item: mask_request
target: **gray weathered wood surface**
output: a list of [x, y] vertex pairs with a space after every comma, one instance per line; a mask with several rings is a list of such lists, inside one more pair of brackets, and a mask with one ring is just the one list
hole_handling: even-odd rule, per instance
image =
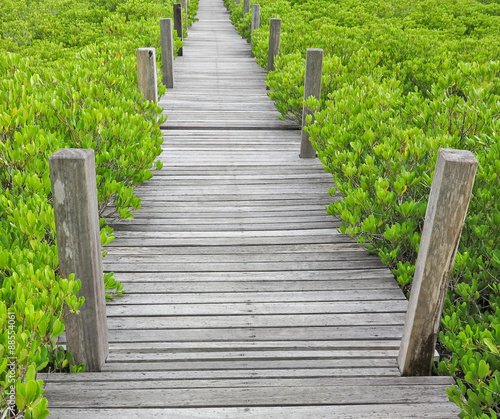
[[58, 252], [60, 273], [64, 278], [74, 273], [81, 282], [80, 297], [84, 297], [88, 304], [81, 307], [79, 316], [66, 310], [65, 321], [67, 347], [72, 353], [75, 363], [86, 363], [88, 371], [101, 371], [109, 352], [108, 343], [108, 334], [99, 228], [95, 159], [94, 151], [87, 149], [60, 149], [49, 158], [55, 220], [58, 243]]
[[175, 59], [176, 87], [159, 100], [169, 118], [164, 127], [164, 168], [136, 192], [144, 202], [135, 219], [115, 222], [116, 239], [107, 249], [104, 267], [125, 284], [128, 294], [108, 304], [110, 355], [101, 373], [54, 374], [44, 378], [52, 417], [59, 418], [288, 418], [452, 418], [459, 410], [448, 400], [445, 390], [453, 381], [446, 377], [400, 377], [397, 360], [407, 303], [388, 269], [347, 237], [336, 232], [337, 221], [326, 215], [324, 206], [336, 199], [328, 194], [333, 182], [316, 159], [299, 159], [300, 131], [295, 123], [281, 120], [266, 94], [265, 73], [251, 57], [249, 45], [234, 31], [221, 0], [201, 0], [198, 18], [185, 41], [184, 56]]
[[470, 151], [462, 150], [440, 149], [438, 155], [429, 197], [418, 257], [416, 264], [413, 284], [398, 361], [402, 375], [429, 375], [432, 369], [432, 356], [438, 336], [444, 302], [470, 200], [478, 162]]

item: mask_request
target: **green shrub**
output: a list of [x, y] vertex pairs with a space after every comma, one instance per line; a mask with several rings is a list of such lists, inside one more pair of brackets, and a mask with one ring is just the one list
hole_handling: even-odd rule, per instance
[[[438, 374], [449, 374], [458, 379], [458, 385], [449, 391], [450, 398], [462, 408], [461, 417], [496, 417], [500, 411], [499, 373], [500, 369], [499, 285], [500, 253], [496, 245], [500, 236], [500, 192], [498, 185], [500, 170], [500, 4], [460, 0], [456, 2], [403, 1], [305, 0], [258, 0], [261, 7], [261, 27], [252, 34], [254, 56], [262, 66], [267, 65], [269, 18], [282, 17], [281, 51], [275, 62], [276, 70], [268, 74], [267, 81], [277, 108], [284, 116], [301, 120], [306, 48], [324, 48], [321, 107], [308, 131], [326, 170], [332, 173], [337, 189], [345, 198], [328, 206], [328, 212], [342, 220], [341, 231], [354, 236], [390, 267], [404, 290], [410, 291], [437, 151], [442, 147], [471, 150], [480, 163], [444, 310], [439, 344], [443, 355], [435, 370]], [[241, 6], [234, 6], [228, 1], [233, 21], [244, 36], [249, 36], [249, 21], [241, 19]], [[309, 99], [311, 108], [316, 100]]]
[[[159, 127], [164, 120], [158, 105], [143, 100], [137, 88], [135, 51], [139, 47], [150, 46], [158, 48], [160, 40], [159, 18], [172, 16], [171, 1], [107, 0], [72, 2], [65, 0], [48, 0], [44, 3], [6, 0], [0, 4], [0, 166], [0, 331], [0, 386], [2, 411], [10, 417], [17, 411], [27, 418], [45, 418], [48, 414], [48, 402], [43, 396], [42, 382], [36, 378], [39, 371], [69, 369], [71, 357], [57, 341], [64, 330], [63, 310], [77, 312], [85, 300], [76, 296], [81, 284], [77, 277], [61, 278], [58, 272], [58, 260], [48, 162], [49, 156], [63, 147], [95, 149], [99, 208], [101, 215], [107, 204], [113, 204], [121, 217], [131, 217], [130, 210], [140, 208], [140, 200], [134, 195], [133, 187], [152, 177], [152, 169], [162, 167], [156, 158], [161, 152], [162, 134]], [[109, 272], [104, 278], [108, 298], [123, 294], [122, 286]], [[113, 240], [112, 230], [101, 220], [101, 243], [106, 244]], [[189, 5], [193, 15], [198, 1], [192, 0]], [[74, 365], [71, 371], [82, 371], [85, 365]], [[183, 44], [175, 36], [176, 50]], [[15, 406], [9, 402], [15, 392]], [[161, 95], [165, 88], [159, 86]]]

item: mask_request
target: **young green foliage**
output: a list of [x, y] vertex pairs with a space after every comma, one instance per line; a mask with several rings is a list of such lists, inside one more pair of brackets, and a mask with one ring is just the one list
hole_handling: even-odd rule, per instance
[[[268, 73], [269, 94], [284, 117], [301, 121], [306, 48], [322, 48], [324, 52], [321, 110], [315, 114], [315, 122], [307, 129], [326, 170], [332, 173], [337, 189], [344, 199], [328, 206], [328, 212], [342, 220], [341, 231], [352, 235], [389, 265], [404, 291], [410, 291], [437, 151], [440, 147], [469, 149], [480, 163], [445, 306], [439, 344], [443, 354], [435, 369], [438, 373], [449, 374], [458, 379], [458, 385], [449, 391], [450, 398], [462, 408], [464, 418], [497, 417], [500, 412], [499, 372], [500, 368], [499, 284], [500, 272], [500, 252], [497, 245], [500, 234], [500, 46], [500, 5], [496, 2], [460, 0], [456, 1], [344, 0], [258, 0], [261, 7], [261, 28], [253, 32], [253, 52], [258, 63], [264, 67], [267, 63], [270, 18], [282, 18], [281, 52], [275, 61], [276, 71]], [[248, 18], [242, 19], [242, 6], [226, 0], [233, 21], [243, 37], [250, 37]]]
[[[101, 217], [106, 206], [112, 205], [121, 217], [132, 217], [131, 210], [140, 208], [140, 200], [135, 196], [133, 188], [151, 177], [153, 170], [162, 168], [155, 160], [161, 152], [162, 134], [159, 128], [164, 119], [157, 104], [143, 100], [137, 88], [135, 49], [146, 46], [160, 47], [159, 18], [172, 17], [171, 1], [133, 0], [124, 1], [110, 0], [83, 1], [53, 0], [34, 2], [6, 0], [0, 3], [0, 225], [0, 374], [1, 411], [13, 416], [15, 411], [27, 418], [45, 418], [49, 413], [41, 381], [36, 379], [36, 372], [50, 370], [85, 371], [85, 365], [70, 366], [72, 356], [57, 342], [64, 330], [64, 311], [78, 312], [85, 299], [76, 297], [81, 283], [74, 275], [62, 279], [58, 272], [58, 260], [48, 161], [49, 156], [61, 148], [91, 148], [95, 150], [99, 209]], [[123, 287], [109, 272], [104, 277], [108, 299], [123, 293]], [[112, 230], [101, 219], [101, 244], [106, 245], [113, 240]], [[190, 1], [191, 23], [195, 18], [197, 0]], [[175, 37], [176, 50], [183, 44]], [[9, 404], [12, 388], [16, 398]], [[165, 87], [159, 86], [160, 95]]]

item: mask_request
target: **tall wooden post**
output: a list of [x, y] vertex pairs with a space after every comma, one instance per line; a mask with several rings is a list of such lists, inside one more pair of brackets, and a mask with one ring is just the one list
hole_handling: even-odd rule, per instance
[[162, 71], [163, 77], [162, 81], [164, 85], [168, 88], [174, 88], [174, 52], [173, 37], [172, 18], [165, 18], [160, 20], [161, 37], [162, 61]]
[[252, 7], [252, 15], [251, 28], [251, 32], [252, 32], [260, 27], [260, 5], [258, 4], [253, 4]]
[[[321, 95], [322, 67], [323, 55], [323, 50], [319, 49], [307, 48], [305, 81], [304, 90], [304, 101], [311, 96], [313, 96], [320, 101]], [[302, 126], [302, 133], [300, 154], [300, 158], [312, 158], [316, 157], [316, 152], [312, 146], [307, 133], [304, 128], [308, 125], [306, 121], [307, 115], [312, 115], [314, 118], [314, 112], [318, 109], [311, 109], [304, 105], [303, 109]]]
[[182, 6], [184, 17], [185, 15], [185, 24], [186, 30], [188, 27], [188, 4], [187, 0], [179, 0]]
[[437, 339], [444, 301], [470, 199], [478, 162], [469, 151], [445, 149], [440, 149], [438, 155], [427, 208], [411, 293], [398, 360], [401, 374], [405, 376], [430, 375], [435, 345]]
[[144, 99], [149, 101], [158, 102], [157, 82], [156, 61], [155, 48], [139, 48], [136, 53], [137, 59], [138, 83], [139, 91], [144, 94]]
[[[176, 30], [178, 36], [182, 41], [183, 39], [183, 32], [182, 11], [182, 6], [180, 3], [176, 3], [173, 5], [174, 25], [174, 30]], [[183, 47], [182, 47], [177, 51], [178, 56], [183, 56]]]
[[268, 64], [267, 71], [275, 71], [274, 61], [274, 57], [279, 54], [280, 48], [281, 19], [277, 18], [272, 18], [270, 21], [270, 28], [269, 47], [268, 60]]
[[86, 149], [62, 149], [52, 155], [49, 161], [55, 219], [60, 275], [66, 278], [73, 272], [82, 284], [77, 296], [86, 298], [79, 314], [65, 313], [65, 325], [68, 350], [72, 353], [74, 364], [85, 363], [87, 371], [100, 371], [108, 355], [108, 331], [106, 317], [105, 295], [103, 275], [97, 195], [94, 151]]
[[248, 12], [249, 14], [250, 8], [250, 0], [244, 0], [243, 7], [243, 19]]

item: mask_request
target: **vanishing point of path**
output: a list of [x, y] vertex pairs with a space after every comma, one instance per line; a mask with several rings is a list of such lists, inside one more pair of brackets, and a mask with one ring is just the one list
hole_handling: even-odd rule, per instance
[[134, 219], [114, 223], [116, 237], [103, 263], [129, 291], [107, 305], [111, 352], [102, 373], [54, 374], [45, 377], [51, 417], [68, 419], [211, 418], [297, 419], [308, 418], [453, 418], [459, 409], [448, 400], [445, 390], [452, 382], [448, 377], [400, 377], [396, 360], [407, 303], [389, 270], [354, 242], [336, 231], [337, 222], [325, 212], [333, 182], [317, 159], [299, 159], [300, 132], [292, 123], [279, 120], [272, 101], [266, 96], [265, 73], [252, 59], [249, 46], [234, 30], [221, 0], [201, 0], [198, 18], [185, 41], [184, 56], [175, 60], [175, 86], [160, 101], [169, 117], [164, 127], [163, 169], [136, 191], [143, 204]]

